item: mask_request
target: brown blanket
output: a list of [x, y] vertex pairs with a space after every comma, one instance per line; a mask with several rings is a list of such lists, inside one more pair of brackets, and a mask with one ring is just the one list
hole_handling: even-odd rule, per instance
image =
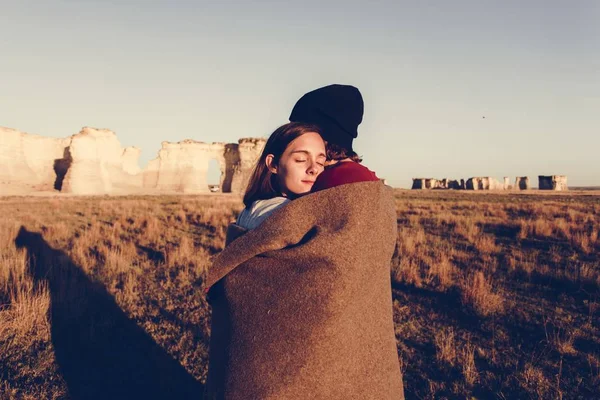
[[239, 228], [230, 227], [227, 247], [216, 259], [208, 274], [207, 285], [213, 310], [208, 379], [206, 389], [206, 399], [403, 399], [402, 379], [397, 354], [393, 323], [390, 266], [396, 240], [397, 226], [392, 190], [380, 182], [365, 182], [345, 185], [308, 195], [289, 203], [266, 219], [257, 229], [250, 231], [231, 241], [232, 237], [240, 235]]

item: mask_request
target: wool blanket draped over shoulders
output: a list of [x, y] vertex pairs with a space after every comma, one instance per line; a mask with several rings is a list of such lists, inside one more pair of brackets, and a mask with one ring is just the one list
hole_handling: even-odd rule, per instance
[[311, 194], [295, 200], [273, 213], [256, 229], [246, 232], [232, 224], [228, 230], [227, 246], [216, 258], [208, 273], [207, 284], [213, 314], [206, 399], [379, 399], [404, 399], [393, 324], [390, 267], [397, 236], [397, 224], [392, 189], [379, 182], [362, 182], [344, 185]]

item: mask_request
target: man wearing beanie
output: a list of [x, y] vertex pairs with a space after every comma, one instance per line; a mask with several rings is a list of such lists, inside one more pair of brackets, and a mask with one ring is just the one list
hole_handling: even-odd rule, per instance
[[352, 142], [358, 135], [358, 126], [362, 121], [364, 109], [364, 103], [360, 92], [355, 86], [334, 84], [314, 90], [305, 94], [295, 105], [289, 118], [291, 122], [300, 122], [318, 125], [322, 130], [322, 135], [327, 144], [327, 165], [325, 169], [318, 177], [312, 188], [313, 192], [349, 183], [380, 180], [374, 172], [359, 163], [363, 160], [353, 151]]
[[[355, 268], [345, 264], [327, 288], [337, 293], [340, 287], [350, 287], [353, 292], [353, 301], [330, 302], [339, 306], [335, 319], [343, 317], [353, 321], [349, 326], [354, 328], [345, 330], [349, 343], [362, 338], [370, 338], [376, 330], [375, 326], [382, 326], [380, 339], [374, 340], [363, 348], [369, 348], [377, 342], [386, 343], [387, 349], [382, 347], [376, 348], [365, 358], [369, 361], [363, 366], [365, 372], [377, 364], [367, 376], [352, 375], [351, 380], [367, 387], [371, 385], [381, 391], [371, 396], [361, 395], [354, 397], [348, 392], [348, 398], [404, 399], [401, 368], [397, 358], [396, 341], [394, 330], [390, 269], [390, 261], [398, 254], [397, 219], [393, 192], [379, 181], [374, 172], [360, 164], [361, 158], [353, 151], [352, 142], [358, 135], [358, 127], [363, 118], [364, 104], [360, 91], [356, 87], [345, 85], [330, 85], [307, 93], [296, 103], [290, 116], [290, 121], [314, 124], [320, 128], [322, 137], [326, 141], [327, 163], [324, 171], [319, 174], [312, 188], [312, 192], [321, 191], [305, 198], [330, 199], [321, 203], [328, 212], [323, 218], [337, 221], [336, 216], [343, 215], [344, 224], [335, 224], [335, 233], [340, 234], [349, 234], [348, 240], [336, 242], [334, 233], [323, 227], [323, 222], [308, 224], [313, 227], [318, 226], [329, 234], [323, 236], [325, 242], [331, 239], [331, 245], [328, 249], [329, 256], [341, 250], [347, 258], [349, 250], [361, 255], [368, 255], [374, 246], [368, 240], [386, 244], [376, 251], [382, 258], [376, 259], [370, 256], [361, 257]], [[364, 321], [368, 314], [381, 316], [378, 322], [366, 327], [355, 321]], [[340, 214], [340, 206], [331, 202], [337, 202], [339, 196], [345, 196], [340, 205], [360, 208], [360, 213], [344, 210]], [[343, 382], [350, 378], [341, 373], [335, 382], [340, 382], [340, 386], [332, 388], [333, 392], [342, 393], [344, 389]], [[350, 307], [356, 297], [364, 308], [362, 312]], [[366, 229], [360, 236], [350, 233], [357, 225]], [[327, 268], [335, 271], [336, 261], [325, 262]], [[385, 229], [385, 233], [377, 236], [376, 229]], [[352, 271], [362, 274], [360, 278], [352, 277]], [[379, 282], [381, 286], [376, 288], [371, 280]], [[339, 187], [329, 192], [324, 189]], [[380, 357], [388, 361], [377, 362]], [[382, 297], [376, 300], [375, 292]], [[334, 360], [339, 354], [331, 354]], [[370, 379], [375, 379], [376, 384], [371, 383]]]

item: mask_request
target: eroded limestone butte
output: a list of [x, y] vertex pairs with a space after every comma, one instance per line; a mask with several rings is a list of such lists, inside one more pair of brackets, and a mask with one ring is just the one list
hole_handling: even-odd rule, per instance
[[107, 194], [123, 194], [145, 192], [155, 192], [204, 193], [208, 192], [207, 174], [210, 161], [217, 160], [221, 169], [220, 186], [222, 192], [240, 192], [244, 189], [253, 166], [264, 146], [265, 138], [244, 138], [235, 143], [207, 143], [190, 140], [185, 140], [177, 143], [163, 142], [156, 158], [150, 161], [145, 170], [139, 167], [140, 149], [135, 147], [122, 147], [115, 133], [109, 130], [84, 127], [79, 133], [63, 139], [49, 138], [0, 127], [0, 194], [10, 194], [11, 189], [18, 187], [20, 192], [51, 191], [84, 195]]
[[221, 172], [220, 187], [223, 192], [241, 192], [245, 186], [255, 162], [263, 148], [265, 143], [265, 139], [245, 138], [236, 143], [207, 143], [188, 140], [176, 143], [163, 142], [157, 158], [151, 161], [144, 172], [143, 186], [161, 191], [172, 191], [186, 193], [203, 193], [208, 192], [207, 174], [210, 160], [218, 160]]
[[0, 127], [0, 184], [5, 185], [11, 184], [31, 190], [43, 191], [48, 190], [55, 190], [60, 180], [66, 172], [67, 165], [63, 162], [65, 151], [70, 142], [70, 138], [61, 139], [45, 137], [37, 135], [26, 134], [14, 129]]
[[564, 191], [568, 190], [567, 179], [566, 175], [551, 175], [547, 176], [539, 175], [538, 178], [538, 185], [540, 190]]
[[67, 156], [70, 164], [65, 175], [61, 191], [66, 193], [83, 194], [108, 194], [118, 192], [125, 192], [141, 187], [142, 182], [138, 169], [139, 148], [122, 148], [114, 132], [108, 130], [85, 127], [77, 134], [72, 136], [70, 144], [67, 150]]
[[[525, 176], [516, 176], [514, 185], [510, 185], [510, 177], [504, 177], [502, 183], [495, 178], [483, 176], [485, 177], [472, 177], [466, 180], [462, 179], [458, 180], [427, 178], [413, 178], [413, 182], [412, 189], [451, 189], [474, 190], [531, 190], [529, 177]], [[553, 175], [549, 176], [539, 176], [539, 190], [548, 190], [563, 191], [568, 190], [567, 181], [567, 177], [563, 175]]]

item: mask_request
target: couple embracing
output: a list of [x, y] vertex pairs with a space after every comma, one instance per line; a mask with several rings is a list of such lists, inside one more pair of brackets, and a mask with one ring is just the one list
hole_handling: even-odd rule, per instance
[[404, 399], [402, 379], [398, 360], [393, 322], [390, 265], [397, 238], [396, 212], [391, 188], [383, 184], [372, 171], [361, 165], [359, 156], [351, 149], [363, 116], [364, 103], [359, 90], [353, 86], [330, 85], [305, 94], [295, 105], [290, 117], [291, 122], [280, 127], [270, 136], [251, 176], [244, 198], [245, 209], [228, 229], [225, 249], [215, 259], [206, 279], [209, 300], [212, 306], [212, 321], [206, 399]]

